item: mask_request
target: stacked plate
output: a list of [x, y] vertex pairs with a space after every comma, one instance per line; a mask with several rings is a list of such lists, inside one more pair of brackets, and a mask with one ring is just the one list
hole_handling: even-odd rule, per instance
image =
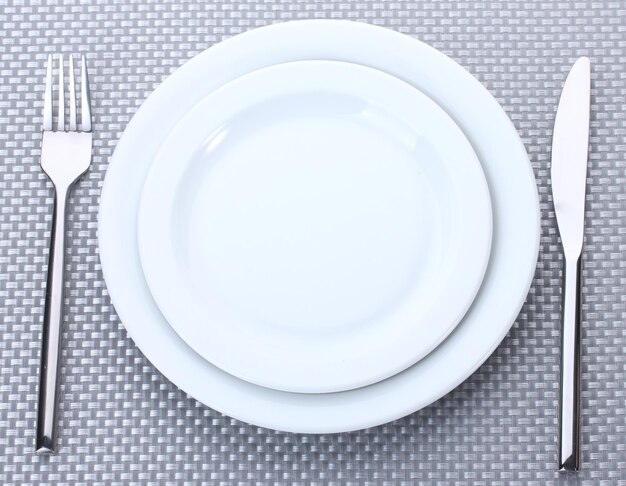
[[207, 50], [178, 69], [146, 100], [126, 129], [111, 160], [101, 198], [99, 238], [103, 271], [114, 305], [130, 335], [152, 363], [176, 385], [205, 404], [238, 419], [279, 430], [321, 433], [354, 430], [383, 423], [424, 407], [456, 387], [484, 361], [509, 330], [528, 292], [538, 252], [539, 215], [535, 181], [524, 149], [508, 117], [478, 81], [443, 54], [407, 36], [366, 24], [327, 20], [283, 23], [244, 33]]

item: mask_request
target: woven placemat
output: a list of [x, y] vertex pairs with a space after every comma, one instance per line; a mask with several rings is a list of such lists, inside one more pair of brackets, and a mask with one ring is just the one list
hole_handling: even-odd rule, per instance
[[[539, 485], [576, 484], [626, 485], [626, 261], [626, 5], [621, 1], [391, 1], [269, 0], [197, 2], [116, 0], [71, 2], [0, 1], [0, 481], [1, 485], [82, 484], [340, 485], [417, 484]], [[170, 72], [192, 56], [229, 36], [275, 22], [309, 18], [335, 18], [359, 20], [387, 27], [421, 39], [452, 57], [481, 80], [502, 104], [522, 136], [537, 176], [543, 221], [540, 260], [528, 300], [509, 335], [489, 360], [463, 385], [428, 408], [387, 425], [348, 434], [316, 436], [280, 433], [244, 424], [213, 411], [185, 395], [156, 371], [129, 339], [110, 302], [101, 273], [97, 249], [97, 214], [101, 185], [117, 140], [140, 103]], [[41, 92], [46, 54], [55, 52], [89, 53], [96, 136], [92, 168], [76, 187], [70, 201], [67, 300], [59, 456], [41, 458], [33, 454], [39, 355], [52, 198], [51, 187], [39, 167]], [[584, 326], [582, 470], [577, 476], [556, 474], [560, 288], [562, 265], [549, 186], [549, 145], [557, 100], [568, 69], [579, 54], [591, 57], [593, 65], [593, 101], [584, 265]]]

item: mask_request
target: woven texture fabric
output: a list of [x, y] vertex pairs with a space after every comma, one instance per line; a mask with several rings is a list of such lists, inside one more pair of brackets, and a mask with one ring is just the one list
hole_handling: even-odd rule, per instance
[[[626, 485], [626, 260], [626, 5], [622, 0], [522, 1], [282, 0], [215, 1], [209, 2], [99, 0], [75, 2], [0, 1], [0, 485], [84, 484], [341, 485], [417, 484], [494, 485]], [[170, 383], [146, 360], [127, 335], [109, 299], [101, 272], [97, 248], [97, 216], [100, 190], [115, 143], [141, 102], [168, 74], [192, 56], [229, 36], [275, 22], [311, 18], [351, 19], [381, 25], [421, 39], [452, 57], [485, 84], [511, 117], [528, 150], [538, 182], [543, 224], [539, 264], [529, 297], [510, 333], [488, 361], [465, 383], [430, 407], [384, 426], [347, 434], [315, 436], [280, 433], [238, 422], [197, 403]], [[60, 453], [52, 458], [33, 455], [40, 345], [52, 203], [51, 186], [39, 168], [42, 83], [47, 53], [89, 53], [95, 132], [93, 167], [75, 188], [69, 204], [65, 338], [62, 380]], [[584, 260], [583, 386], [582, 471], [576, 476], [555, 473], [562, 261], [549, 185], [549, 145], [558, 96], [569, 67], [580, 54], [592, 58], [593, 93]]]

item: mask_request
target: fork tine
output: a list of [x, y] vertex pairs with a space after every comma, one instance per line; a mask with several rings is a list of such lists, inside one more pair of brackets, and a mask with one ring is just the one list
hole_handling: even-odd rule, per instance
[[89, 86], [86, 62], [85, 56], [83, 54], [81, 57], [81, 126], [82, 124], [81, 130], [84, 132], [90, 132], [92, 129], [91, 119]]
[[65, 105], [64, 82], [64, 59], [62, 54], [59, 54], [58, 57], [59, 66], [58, 75], [58, 115], [57, 130], [61, 131], [65, 131]]
[[53, 65], [52, 55], [48, 55], [46, 73], [45, 88], [44, 95], [43, 118], [43, 131], [52, 131], [52, 126], [53, 111], [52, 104], [52, 63]]
[[74, 63], [73, 56], [71, 53], [69, 56], [69, 94], [70, 98], [69, 115], [69, 131], [76, 131], [77, 127], [76, 97], [75, 88]]

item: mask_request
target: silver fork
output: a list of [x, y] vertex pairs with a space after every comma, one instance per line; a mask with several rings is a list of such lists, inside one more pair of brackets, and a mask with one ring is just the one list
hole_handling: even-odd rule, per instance
[[65, 216], [68, 195], [73, 184], [90, 167], [92, 144], [90, 101], [87, 72], [85, 57], [81, 57], [80, 118], [80, 130], [78, 127], [73, 55], [69, 55], [69, 125], [65, 124], [64, 61], [62, 54], [58, 56], [58, 102], [56, 131], [53, 127], [53, 59], [50, 54], [47, 64], [43, 113], [43, 130], [41, 150], [41, 167], [54, 185], [54, 199], [43, 327], [43, 338], [41, 356], [36, 444], [36, 452], [40, 454], [54, 453], [56, 445], [57, 400], [61, 349], [61, 326], [63, 318], [64, 265], [65, 243]]

